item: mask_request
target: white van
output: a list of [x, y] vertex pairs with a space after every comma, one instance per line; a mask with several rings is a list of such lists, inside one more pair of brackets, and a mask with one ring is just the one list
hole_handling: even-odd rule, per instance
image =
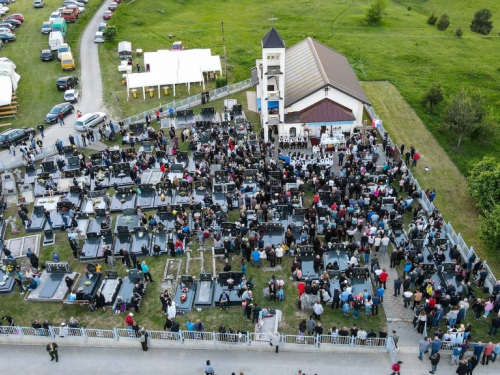
[[52, 51], [57, 51], [60, 45], [62, 45], [64, 42], [64, 37], [63, 37], [61, 32], [59, 31], [54, 31], [56, 32], [51, 32], [49, 35], [49, 45]]
[[81, 117], [77, 119], [74, 125], [74, 128], [79, 131], [86, 131], [102, 122], [106, 122], [106, 114], [102, 112], [94, 112], [96, 113], [92, 113], [86, 114]]

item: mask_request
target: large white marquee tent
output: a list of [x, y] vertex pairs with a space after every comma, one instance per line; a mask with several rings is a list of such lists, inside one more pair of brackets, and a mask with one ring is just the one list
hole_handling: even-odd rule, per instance
[[204, 87], [204, 73], [218, 72], [222, 75], [222, 68], [219, 56], [212, 56], [210, 49], [193, 49], [191, 50], [177, 51], [159, 50], [156, 52], [148, 52], [144, 53], [144, 66], [149, 67], [148, 71], [140, 73], [130, 73], [126, 75], [127, 88], [128, 98], [132, 89], [138, 89], [142, 88], [144, 100], [145, 98], [145, 87], [157, 87], [159, 97], [160, 95], [160, 87], [169, 85], [173, 86], [174, 97], [176, 84], [187, 84], [189, 93], [191, 83], [198, 83]]

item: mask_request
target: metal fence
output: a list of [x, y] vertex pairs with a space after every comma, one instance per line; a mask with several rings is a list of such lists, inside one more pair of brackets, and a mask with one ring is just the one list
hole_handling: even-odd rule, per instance
[[[155, 117], [156, 110], [158, 110], [162, 113], [168, 113], [169, 109], [173, 109], [174, 111], [190, 108], [201, 104], [201, 94], [197, 94], [177, 101], [176, 100], [157, 107], [129, 117], [122, 120], [125, 126], [144, 120], [147, 114], [152, 117]], [[210, 100], [216, 100], [238, 92], [248, 88], [251, 86], [251, 78], [237, 83], [212, 90], [209, 92]]]
[[85, 329], [85, 334], [87, 338], [88, 338], [111, 339], [116, 340], [116, 335], [114, 330], [109, 330], [89, 329]]
[[285, 346], [291, 344], [306, 345], [310, 345], [317, 346], [317, 338], [313, 336], [307, 336], [287, 335], [283, 335], [281, 338], [281, 343]]
[[[471, 255], [475, 254], [472, 246], [467, 246], [460, 233], [457, 234], [449, 221], [446, 225], [443, 226], [446, 236], [452, 245], [457, 245], [458, 248], [462, 256], [467, 261]], [[433, 203], [429, 201], [424, 191], [420, 186], [418, 182], [409, 169], [408, 170], [408, 176], [410, 177], [411, 183], [415, 183], [417, 190], [420, 194], [421, 198], [419, 200], [426, 212], [430, 214], [434, 211], [435, 207]], [[483, 264], [488, 272], [488, 276], [485, 285], [490, 287], [494, 285], [497, 279], [486, 262]], [[388, 144], [393, 147], [397, 147], [388, 134], [385, 130], [382, 123], [376, 126], [379, 133], [382, 137], [387, 133], [388, 137]], [[381, 120], [370, 105], [365, 105], [365, 109], [372, 119], [377, 120]]]

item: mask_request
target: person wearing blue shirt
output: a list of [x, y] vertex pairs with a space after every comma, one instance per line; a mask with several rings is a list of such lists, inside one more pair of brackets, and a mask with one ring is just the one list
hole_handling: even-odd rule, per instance
[[259, 267], [260, 267], [260, 254], [257, 248], [255, 248], [252, 253], [252, 258], [253, 260], [252, 265]]
[[344, 312], [344, 317], [347, 318], [349, 317], [350, 306], [348, 302], [345, 302], [342, 306], [343, 314]]
[[290, 156], [286, 155], [288, 156], [285, 156], [285, 164], [288, 164], [286, 165], [290, 164]]
[[477, 357], [478, 359], [479, 360], [483, 352], [484, 348], [483, 342], [479, 341], [474, 345], [474, 348], [473, 355]]
[[340, 296], [342, 303], [347, 302], [349, 298], [349, 292], [347, 292], [345, 288], [344, 288], [343, 292], [340, 295]]
[[193, 339], [194, 337], [193, 331], [194, 333], [194, 328], [195, 324], [193, 323], [192, 323], [189, 319], [186, 323], [187, 328], [190, 333], [189, 334], [190, 338]]
[[373, 305], [372, 303], [372, 315], [374, 316], [378, 315], [378, 309], [380, 302], [380, 297], [377, 296], [379, 295], [377, 295], [372, 298]]
[[383, 303], [383, 298], [385, 291], [385, 290], [381, 285], [377, 290], [377, 295], [380, 299], [380, 303]]
[[431, 344], [431, 353], [429, 359], [440, 350], [442, 341], [436, 336], [435, 335], [434, 339]]
[[148, 278], [150, 282], [154, 282], [151, 275], [149, 271], [149, 267], [147, 266], [145, 261], [144, 260], [141, 264], [141, 269], [144, 275], [145, 282], [146, 281], [148, 281]]

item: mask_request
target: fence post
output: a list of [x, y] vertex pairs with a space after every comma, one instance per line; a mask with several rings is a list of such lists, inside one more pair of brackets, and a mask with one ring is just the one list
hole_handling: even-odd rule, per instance
[[117, 331], [116, 327], [113, 328], [114, 337], [116, 341], [119, 341], [119, 335]]
[[461, 240], [462, 240], [461, 233], [458, 233], [457, 238], [457, 245], [459, 245]]
[[214, 332], [212, 332], [212, 335], [214, 344], [218, 343], [217, 342], [217, 334]]
[[21, 326], [17, 326], [18, 335], [21, 337], [25, 336], [24, 335], [23, 330], [22, 332]]
[[351, 336], [350, 342], [350, 346], [355, 346], [355, 341], [357, 339], [353, 336]]
[[51, 337], [51, 338], [55, 338], [55, 336], [52, 326], [49, 326], [48, 330]]
[[247, 339], [247, 346], [250, 346], [250, 333], [247, 331], [246, 335]]

